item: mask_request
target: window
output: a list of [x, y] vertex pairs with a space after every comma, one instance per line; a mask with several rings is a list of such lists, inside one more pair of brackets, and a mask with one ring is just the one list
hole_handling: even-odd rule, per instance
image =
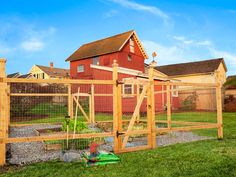
[[131, 37], [130, 42], [130, 52], [134, 53], [134, 41]]
[[131, 55], [128, 55], [128, 61], [132, 61], [132, 59]]
[[77, 70], [79, 73], [84, 72], [84, 65], [78, 65], [78, 69]]
[[178, 87], [175, 85], [173, 85], [172, 88], [172, 96], [174, 97], [178, 97], [178, 90], [177, 92]]
[[133, 94], [133, 85], [131, 84], [124, 84], [123, 87], [123, 94], [127, 95], [125, 96], [132, 94]]
[[93, 60], [93, 65], [99, 65], [99, 57], [94, 57]]
[[45, 75], [46, 74], [42, 73], [42, 79], [45, 79]]

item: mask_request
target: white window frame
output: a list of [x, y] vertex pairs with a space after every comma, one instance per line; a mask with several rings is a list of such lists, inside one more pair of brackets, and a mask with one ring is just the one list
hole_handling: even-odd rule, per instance
[[178, 87], [179, 86], [173, 85], [172, 88], [172, 97], [178, 97], [178, 89], [177, 91]]
[[135, 52], [134, 45], [134, 41], [131, 37], [129, 42], [130, 44], [130, 52], [134, 53]]
[[[123, 84], [122, 87], [122, 93], [123, 97], [133, 97], [134, 95], [133, 96], [134, 92], [134, 85], [132, 84]], [[126, 95], [125, 90], [125, 86], [126, 86], [129, 85], [131, 86], [131, 93], [127, 93]]]
[[[77, 68], [77, 72], [80, 73], [84, 72], [84, 65], [82, 64], [83, 65], [78, 65]], [[81, 67], [82, 67], [82, 69], [78, 69]]]

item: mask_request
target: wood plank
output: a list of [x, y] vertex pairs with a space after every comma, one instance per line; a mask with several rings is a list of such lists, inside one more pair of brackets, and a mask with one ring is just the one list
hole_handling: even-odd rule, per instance
[[131, 147], [123, 149], [120, 150], [120, 153], [128, 152], [132, 152], [137, 151], [150, 149], [151, 148], [147, 145], [143, 145], [145, 146]]
[[217, 115], [218, 131], [218, 139], [223, 139], [223, 127], [222, 112], [222, 90], [221, 92], [222, 85], [220, 79], [220, 74], [218, 70], [216, 73], [217, 77], [218, 87], [216, 89], [216, 95], [217, 111]]
[[67, 94], [68, 98], [68, 114], [72, 120], [73, 118], [73, 106], [72, 91], [71, 84], [69, 84], [67, 85], [68, 89], [68, 96]]
[[218, 128], [218, 125], [216, 124], [210, 124], [208, 125], [206, 124], [204, 125], [189, 126], [183, 127], [171, 127], [171, 129], [165, 128], [160, 128], [156, 129], [156, 132], [164, 132], [179, 131], [187, 131], [199, 129], [207, 129]]
[[[137, 84], [136, 87], [136, 102], [138, 102], [140, 95], [140, 84]], [[137, 121], [138, 123], [140, 119], [140, 111], [139, 111], [136, 119]]]
[[97, 94], [94, 94], [94, 96], [113, 96], [113, 94], [108, 94], [102, 93], [104, 94], [100, 93], [102, 94], [95, 93]]
[[[134, 112], [130, 121], [130, 123], [127, 129], [127, 133], [131, 131], [135, 122], [136, 118], [138, 114], [138, 112], [143, 101], [144, 97], [145, 94], [147, 90], [147, 86], [144, 86], [143, 89], [142, 94], [141, 92], [140, 98], [135, 108]], [[126, 136], [126, 134], [123, 140], [122, 147], [124, 149], [127, 143], [129, 136]]]
[[92, 94], [87, 93], [83, 93], [79, 92], [80, 93], [74, 93], [73, 96], [80, 96], [78, 97], [82, 96], [87, 96], [88, 97]]
[[86, 80], [70, 79], [32, 79], [16, 78], [2, 78], [2, 82], [11, 83], [47, 83], [64, 84], [97, 84], [106, 85], [110, 85], [114, 83], [112, 80]]
[[113, 84], [114, 82], [113, 87], [113, 126], [114, 142], [114, 152], [117, 153], [119, 152], [119, 145], [120, 147], [118, 137], [117, 138], [116, 133], [118, 130], [118, 121], [119, 117], [118, 110], [118, 87], [117, 83], [118, 79], [118, 63], [117, 65], [116, 60], [114, 60], [113, 67]]
[[85, 118], [86, 118], [87, 121], [89, 121], [89, 118], [83, 109], [79, 102], [79, 101], [76, 100], [74, 96], [73, 98], [77, 105], [80, 110]]
[[10, 96], [20, 96], [18, 97], [22, 96], [26, 96], [35, 97], [39, 96], [42, 97], [57, 96], [66, 96], [67, 98], [68, 94], [69, 93], [10, 93]]
[[95, 102], [94, 98], [95, 94], [94, 88], [94, 84], [92, 84], [91, 87], [91, 115], [92, 123], [95, 123]]
[[[63, 133], [65, 134], [57, 135], [51, 135], [37, 136], [27, 137], [23, 137], [7, 138], [5, 141], [7, 143], [11, 143], [28, 142], [36, 142], [52, 140], [60, 140], [67, 139], [67, 133]], [[73, 135], [73, 133], [68, 134], [68, 139], [84, 139], [89, 138], [106, 137], [110, 137], [114, 136], [113, 132], [110, 132], [106, 133], [95, 133], [81, 134], [77, 134]], [[1, 140], [3, 141], [5, 140]]]
[[167, 123], [169, 130], [171, 127], [171, 97], [170, 86], [168, 83], [167, 88]]

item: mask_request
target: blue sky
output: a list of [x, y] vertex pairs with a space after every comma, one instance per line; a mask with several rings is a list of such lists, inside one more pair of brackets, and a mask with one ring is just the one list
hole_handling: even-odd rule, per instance
[[236, 1], [227, 0], [223, 1], [216, 0], [212, 1], [190, 0], [173, 1], [159, 0], [152, 1], [144, 0], [80, 0], [42, 0], [38, 1], [12, 0], [6, 1], [0, 0], [0, 57], [7, 58], [7, 73], [11, 73], [19, 71], [26, 74], [34, 64], [49, 65], [49, 61], [53, 61], [55, 67], [60, 67], [69, 68], [69, 63], [65, 63], [65, 59], [84, 43], [102, 38], [133, 29], [136, 31], [150, 57], [153, 50], [158, 53], [157, 61], [159, 65], [174, 63], [187, 62], [213, 58], [224, 57], [228, 68], [228, 75], [236, 74]]

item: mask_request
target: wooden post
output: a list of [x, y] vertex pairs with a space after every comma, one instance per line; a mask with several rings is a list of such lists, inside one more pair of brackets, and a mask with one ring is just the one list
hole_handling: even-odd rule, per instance
[[95, 123], [95, 109], [94, 94], [94, 84], [92, 84], [91, 87], [91, 117], [92, 123]]
[[120, 147], [118, 137], [116, 135], [118, 131], [118, 121], [119, 117], [118, 108], [118, 86], [117, 82], [118, 80], [118, 63], [117, 65], [116, 60], [114, 60], [113, 65], [113, 126], [114, 142], [114, 152], [117, 153], [119, 152], [119, 145]]
[[[117, 112], [118, 116], [118, 132], [121, 132], [122, 130], [122, 86], [120, 83], [118, 86], [117, 92], [118, 90], [117, 97], [118, 105], [117, 110], [118, 108]], [[118, 142], [119, 152], [122, 147], [122, 140], [121, 136], [118, 136]]]
[[156, 146], [156, 135], [155, 114], [154, 89], [154, 69], [155, 65], [154, 64], [150, 64], [150, 67], [148, 71], [149, 77], [149, 84], [147, 92], [147, 124], [148, 130], [151, 132], [148, 135], [148, 144], [150, 148], [155, 148]]
[[216, 88], [216, 94], [217, 110], [217, 116], [218, 132], [218, 139], [223, 139], [223, 127], [222, 112], [222, 89], [221, 91], [222, 87], [222, 84], [220, 80], [220, 75], [219, 71], [216, 71], [216, 76], [218, 84], [218, 86]]
[[8, 86], [7, 85], [6, 83], [1, 82], [1, 78], [5, 78], [6, 76], [5, 69], [6, 59], [2, 58], [0, 60], [0, 136], [0, 166], [3, 166], [6, 162], [6, 145], [5, 141], [8, 136], [8, 120], [9, 113], [8, 111], [10, 110], [8, 102], [7, 91]]
[[72, 93], [71, 84], [68, 84], [68, 115], [69, 115], [72, 120], [73, 118], [73, 104]]
[[[140, 85], [141, 84], [137, 83], [136, 97], [137, 102], [138, 102], [140, 95]], [[137, 116], [137, 119], [136, 119], [139, 124], [140, 118], [140, 111]]]
[[170, 83], [168, 80], [167, 89], [167, 119], [168, 129], [171, 129], [171, 96], [170, 87]]

